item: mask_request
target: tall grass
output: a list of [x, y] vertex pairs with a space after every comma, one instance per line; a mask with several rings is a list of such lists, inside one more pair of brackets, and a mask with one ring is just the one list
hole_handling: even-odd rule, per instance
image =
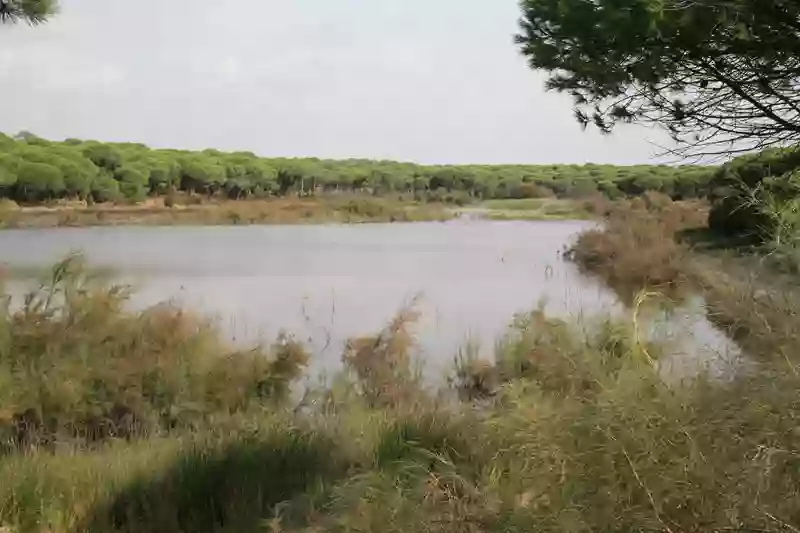
[[740, 217], [747, 219], [748, 215], [757, 232], [754, 236], [756, 242], [760, 243], [757, 250], [767, 258], [772, 266], [795, 274], [800, 273], [800, 196], [800, 174], [794, 174], [778, 180], [770, 179], [761, 182], [754, 187], [748, 187], [744, 184], [740, 185], [739, 197], [743, 213]]
[[[54, 418], [55, 447], [39, 444], [11, 447], [0, 461], [0, 527], [15, 533], [40, 532], [390, 532], [662, 531], [670, 533], [740, 529], [795, 532], [800, 524], [800, 377], [768, 362], [723, 383], [703, 375], [679, 382], [663, 382], [655, 363], [666, 348], [639, 335], [644, 317], [598, 318], [582, 322], [549, 316], [544, 308], [516, 316], [490, 360], [480, 360], [466, 349], [452, 382], [460, 396], [423, 387], [413, 364], [413, 306], [402, 310], [380, 333], [349, 341], [343, 349], [343, 371], [332, 383], [308, 392], [300, 405], [287, 404], [287, 389], [305, 363], [304, 351], [286, 339], [270, 350], [232, 351], [207, 324], [176, 309], [158, 308], [132, 314], [124, 309], [125, 290], [89, 282], [73, 259], [56, 267], [53, 278], [20, 309], [5, 311], [1, 377], [13, 386], [1, 403], [15, 413], [32, 406], [43, 420]], [[148, 431], [105, 435], [89, 447], [82, 431], [88, 414], [123, 401], [146, 421]]]
[[400, 310], [385, 328], [376, 335], [351, 339], [346, 343], [343, 360], [347, 368], [353, 372], [355, 378], [353, 386], [361, 397], [367, 401], [370, 407], [395, 406], [409, 403], [419, 398], [419, 390], [421, 383], [420, 370], [414, 367], [413, 352], [415, 341], [411, 328], [419, 317], [415, 301]]
[[289, 339], [280, 339], [269, 350], [260, 347], [244, 350], [228, 346], [211, 322], [169, 305], [160, 305], [134, 314], [124, 309], [131, 292], [125, 286], [109, 285], [90, 276], [80, 257], [71, 257], [57, 264], [41, 286], [26, 294], [20, 307], [13, 307], [8, 296], [0, 312], [0, 428], [4, 447], [52, 446], [61, 440], [91, 443], [113, 437], [130, 438], [134, 436], [155, 434], [181, 427], [191, 427], [216, 414], [231, 414], [285, 400], [292, 381], [301, 376], [309, 357], [302, 347]]

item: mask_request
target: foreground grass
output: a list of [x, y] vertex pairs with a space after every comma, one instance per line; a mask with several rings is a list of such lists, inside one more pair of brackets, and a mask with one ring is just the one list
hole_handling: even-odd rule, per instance
[[167, 207], [163, 204], [122, 206], [115, 205], [32, 207], [23, 208], [13, 207], [0, 208], [0, 228], [34, 228], [127, 225], [219, 225], [284, 224], [391, 222], [438, 221], [452, 219], [452, 213], [445, 205], [436, 203], [424, 203], [395, 199], [345, 195], [313, 198], [279, 198], [264, 200], [228, 200], [202, 201], [195, 197], [179, 197], [174, 205]]
[[[268, 350], [231, 350], [209, 325], [176, 309], [156, 308], [132, 315], [123, 309], [124, 290], [89, 280], [74, 259], [61, 264], [21, 310], [5, 309], [0, 322], [0, 404], [6, 412], [6, 450], [0, 461], [0, 526], [12, 532], [214, 532], [277, 531], [400, 532], [659, 531], [672, 532], [745, 528], [794, 532], [800, 523], [800, 377], [785, 368], [797, 352], [787, 353], [788, 360], [765, 357], [757, 368], [724, 383], [702, 376], [669, 385], [659, 378], [658, 361], [665, 348], [640, 337], [641, 320], [598, 318], [577, 323], [551, 317], [542, 308], [515, 318], [490, 361], [462, 353], [446, 388], [430, 391], [414, 372], [414, 308], [404, 309], [380, 332], [348, 342], [342, 356], [344, 371], [324, 387], [310, 388], [299, 403], [291, 400], [290, 386], [302, 377], [306, 354], [286, 336]], [[119, 425], [113, 406], [124, 406], [138, 422], [134, 431], [89, 431], [98, 418]]]

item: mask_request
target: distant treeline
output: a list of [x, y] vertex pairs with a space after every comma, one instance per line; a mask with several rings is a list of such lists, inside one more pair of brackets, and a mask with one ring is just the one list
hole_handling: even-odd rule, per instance
[[228, 197], [234, 199], [291, 195], [310, 195], [337, 192], [366, 192], [376, 195], [399, 193], [412, 195], [419, 200], [459, 202], [480, 199], [547, 197], [578, 198], [601, 194], [610, 198], [639, 195], [647, 191], [659, 191], [677, 199], [705, 196], [714, 171], [712, 167], [651, 165], [625, 166], [597, 165], [481, 165], [435, 166], [361, 159], [338, 160], [263, 158], [249, 152], [223, 152], [211, 149], [197, 152], [168, 149], [152, 149], [142, 144], [128, 143], [108, 143], [70, 139], [60, 142], [49, 141], [23, 132], [15, 137], [0, 134], [0, 196], [20, 202], [40, 202], [63, 198], [74, 198], [100, 202], [113, 201], [140, 201], [149, 196], [184, 192]]

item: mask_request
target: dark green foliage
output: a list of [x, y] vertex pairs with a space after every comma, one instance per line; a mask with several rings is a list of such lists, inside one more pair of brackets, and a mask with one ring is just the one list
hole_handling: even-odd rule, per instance
[[193, 192], [204, 192], [208, 193], [212, 192], [224, 184], [226, 177], [225, 167], [219, 164], [216, 158], [207, 158], [200, 156], [185, 157], [181, 162], [181, 180], [180, 185], [182, 189]]
[[582, 125], [593, 124], [607, 134], [616, 124], [638, 121], [660, 124], [687, 149], [702, 153], [726, 154], [735, 141], [737, 148], [750, 150], [800, 139], [800, 99], [798, 89], [800, 37], [800, 3], [792, 0], [566, 0], [523, 0], [518, 42], [531, 67], [551, 73], [546, 87], [572, 95], [576, 105], [575, 115]]
[[122, 199], [122, 195], [119, 183], [112, 178], [102, 173], [92, 184], [91, 193], [93, 200], [100, 202], [112, 202]]
[[120, 165], [121, 157], [119, 153], [110, 145], [96, 144], [90, 144], [83, 152], [86, 158], [87, 158], [98, 167], [111, 171], [113, 171]]
[[99, 173], [98, 168], [85, 159], [81, 158], [72, 157], [68, 159], [64, 158], [59, 162], [59, 166], [64, 175], [65, 195], [80, 198], [85, 198], [90, 194], [93, 184]]
[[598, 189], [602, 195], [612, 200], [620, 198], [623, 194], [622, 192], [616, 184], [610, 181], [600, 181], [597, 185]]
[[723, 236], [743, 239], [743, 241], [756, 243], [769, 239], [773, 232], [776, 221], [764, 208], [765, 196], [780, 202], [800, 197], [800, 189], [792, 177], [800, 168], [800, 149], [771, 149], [737, 158], [719, 168], [710, 184], [710, 196], [712, 207], [709, 217], [709, 225], [712, 230]]
[[427, 465], [442, 459], [452, 462], [466, 462], [472, 453], [468, 439], [463, 436], [455, 421], [434, 413], [425, 413], [424, 415], [397, 419], [383, 432], [375, 448], [375, 466], [379, 468], [391, 468], [395, 466], [403, 466], [411, 461]]
[[115, 177], [119, 184], [121, 193], [127, 198], [138, 200], [142, 200], [146, 194], [148, 183], [148, 177], [135, 167], [121, 167], [115, 172]]
[[34, 26], [43, 23], [57, 11], [58, 5], [56, 0], [5, 0], [0, 3], [0, 23], [16, 23], [22, 21]]
[[37, 201], [47, 199], [59, 195], [65, 190], [64, 177], [62, 172], [59, 168], [45, 163], [29, 162], [25, 161], [19, 167], [15, 187], [17, 192], [17, 196], [26, 200], [33, 201]]
[[158, 194], [163, 194], [179, 184], [180, 178], [180, 165], [176, 162], [166, 160], [156, 162], [155, 166], [150, 170], [147, 179], [147, 184], [151, 192]]
[[314, 484], [341, 476], [345, 472], [332, 455], [336, 445], [320, 435], [291, 428], [280, 428], [279, 431], [255, 431], [248, 435], [227, 436], [219, 442], [194, 442], [165, 472], [133, 480], [126, 489], [120, 491], [106, 508], [101, 507], [89, 519], [87, 531], [108, 530], [136, 533], [171, 533], [176, 531], [213, 532], [228, 528], [239, 530], [258, 530], [263, 518], [272, 514], [275, 506], [312, 488]]

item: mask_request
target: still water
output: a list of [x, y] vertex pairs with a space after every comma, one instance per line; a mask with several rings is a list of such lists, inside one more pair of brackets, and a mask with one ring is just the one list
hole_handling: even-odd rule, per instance
[[[542, 222], [499, 222], [461, 220], [444, 223], [225, 227], [119, 227], [0, 231], [0, 264], [27, 267], [49, 265], [72, 251], [83, 251], [93, 266], [109, 267], [138, 289], [131, 305], [140, 307], [170, 300], [214, 317], [237, 343], [272, 339], [284, 328], [313, 348], [316, 370], [332, 370], [339, 364], [342, 346], [347, 337], [374, 332], [386, 324], [399, 309], [416, 298], [421, 317], [416, 327], [421, 358], [429, 372], [441, 373], [449, 367], [459, 346], [469, 340], [478, 342], [488, 354], [515, 313], [527, 311], [546, 301], [549, 313], [575, 315], [619, 308], [613, 295], [560, 258], [563, 250], [589, 223], [576, 221]], [[23, 289], [19, 281], [11, 288], [18, 293]]]

